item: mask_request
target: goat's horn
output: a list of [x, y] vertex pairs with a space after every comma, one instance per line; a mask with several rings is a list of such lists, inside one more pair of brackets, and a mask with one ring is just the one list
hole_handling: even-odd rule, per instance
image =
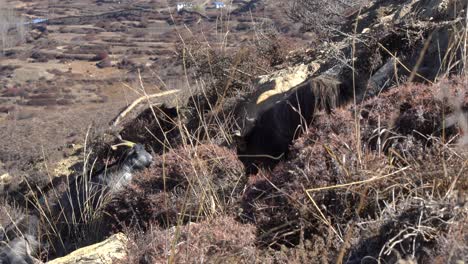
[[124, 142], [117, 144], [113, 145], [110, 147], [114, 150], [118, 149], [117, 148], [117, 147], [122, 146], [126, 146], [131, 148], [135, 146], [136, 144], [136, 143], [129, 141], [125, 140], [121, 140]]

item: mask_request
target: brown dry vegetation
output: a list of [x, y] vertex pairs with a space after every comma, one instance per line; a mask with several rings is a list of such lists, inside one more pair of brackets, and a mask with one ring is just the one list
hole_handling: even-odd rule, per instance
[[[190, 32], [177, 44], [175, 62], [144, 69], [130, 56], [119, 60], [117, 67], [132, 73], [132, 80], [149, 78], [152, 71], [166, 67], [167, 75], [183, 72], [184, 82], [195, 84], [191, 89], [186, 89], [180, 101], [144, 105], [144, 109], [106, 132], [95, 130], [80, 132], [89, 136], [86, 146], [67, 156], [80, 155], [84, 160], [73, 164], [74, 177], [88, 176], [119, 159], [123, 150], [113, 151], [110, 146], [119, 141], [108, 134], [119, 134], [124, 139], [141, 143], [154, 154], [154, 163], [147, 169], [135, 175], [131, 184], [101, 208], [105, 213], [83, 225], [75, 224], [76, 234], [51, 234], [67, 244], [68, 251], [99, 240], [113, 232], [123, 231], [130, 237], [128, 263], [406, 263], [457, 263], [468, 259], [468, 216], [467, 203], [468, 177], [467, 127], [468, 95], [466, 76], [452, 77], [433, 84], [410, 83], [392, 86], [387, 90], [356, 104], [350, 103], [328, 111], [316, 111], [312, 122], [303, 125], [301, 133], [292, 141], [286, 156], [270, 169], [260, 167], [257, 174], [249, 174], [236, 153], [233, 136], [242, 121], [236, 114], [243, 102], [254, 96], [257, 77], [297, 62], [308, 61], [318, 50], [289, 52], [297, 47], [292, 39], [264, 28], [254, 32], [262, 36], [240, 47], [226, 48], [227, 42], [215, 45]], [[19, 213], [23, 210], [10, 206], [46, 192], [51, 196], [67, 192], [67, 179], [48, 182], [50, 171], [44, 170], [40, 176], [9, 187], [16, 192], [2, 202], [1, 225], [11, 220], [8, 214]], [[1, 92], [4, 97], [21, 97], [23, 104], [52, 106], [75, 103], [73, 95], [65, 95], [50, 82], [40, 81], [46, 86], [37, 91], [28, 86], [14, 86]], [[14, 164], [22, 148], [30, 147], [27, 142], [19, 142], [15, 149], [5, 148], [1, 155], [8, 155], [8, 166], [31, 166], [37, 161], [32, 154], [21, 157], [22, 164]], [[91, 60], [105, 62], [110, 66], [110, 55], [98, 47], [91, 46], [67, 50], [69, 54], [87, 53]], [[63, 133], [70, 135], [65, 144], [77, 143], [76, 135], [70, 133], [85, 122], [80, 118]], [[96, 26], [117, 31], [128, 30], [121, 22], [98, 22]], [[304, 30], [327, 36], [329, 28], [312, 28], [313, 22], [302, 20]], [[41, 253], [44, 260], [66, 252], [55, 253], [53, 248], [44, 248]], [[142, 31], [133, 31], [133, 37], [142, 37], [148, 21], [141, 20], [137, 26]], [[43, 222], [41, 227], [46, 233], [57, 227]], [[357, 63], [375, 59], [358, 55]], [[148, 53], [153, 51], [135, 49], [126, 53]], [[0, 106], [0, 112], [11, 112], [14, 108]], [[295, 19], [302, 19], [313, 11], [307, 10]], [[97, 237], [89, 238], [96, 230], [96, 222], [100, 232]], [[343, 21], [333, 21], [332, 25], [343, 25]], [[411, 47], [412, 43], [405, 43], [405, 49]], [[34, 59], [43, 60], [39, 53]], [[338, 11], [345, 12], [345, 4]]]
[[254, 244], [255, 236], [255, 226], [249, 225], [241, 224], [231, 217], [222, 216], [209, 220], [166, 229], [155, 226], [145, 233], [135, 233], [134, 236], [135, 243], [131, 246], [130, 250], [136, 253], [131, 255], [128, 261], [131, 263], [163, 263], [169, 261], [176, 263], [197, 263], [201, 262], [220, 263], [250, 263], [255, 262], [255, 256], [256, 252]]
[[[393, 263], [405, 259], [413, 259], [419, 263], [447, 263], [464, 258], [467, 252], [465, 231], [467, 216], [465, 200], [468, 186], [466, 174], [466, 151], [457, 144], [461, 136], [458, 126], [443, 127], [443, 123], [457, 108], [452, 103], [457, 97], [463, 110], [468, 108], [468, 96], [462, 80], [452, 80], [434, 86], [422, 85], [408, 85], [396, 88], [366, 101], [359, 105], [337, 109], [331, 114], [319, 113], [305, 134], [293, 143], [288, 160], [280, 162], [272, 171], [261, 170], [257, 175], [243, 175], [243, 168], [232, 150], [205, 143], [177, 147], [162, 154], [151, 169], [138, 175], [132, 185], [109, 206], [117, 228], [141, 235], [131, 259], [151, 263], [182, 258], [183, 262], [196, 263], [205, 255], [208, 261], [230, 260], [235, 262], [288, 263], [328, 263], [342, 261], [346, 263], [373, 263], [377, 260]], [[241, 235], [245, 227], [256, 235], [237, 242], [247, 247], [239, 257], [239, 246], [218, 247], [226, 244], [233, 232]], [[223, 221], [225, 214], [237, 220], [221, 229], [215, 224], [209, 228], [212, 222]], [[184, 234], [193, 226], [209, 229], [198, 235], [186, 237], [177, 233]], [[354, 113], [357, 109], [359, 113], [360, 136], [356, 136]], [[211, 254], [199, 252], [200, 248], [216, 248]], [[184, 253], [169, 254], [170, 250]], [[170, 241], [159, 237], [170, 237]]]
[[234, 151], [219, 146], [202, 144], [198, 146], [184, 146], [170, 150], [160, 156], [150, 169], [136, 176], [133, 185], [121, 195], [113, 200], [109, 206], [108, 212], [119, 224], [134, 225], [147, 229], [147, 225], [157, 221], [161, 226], [169, 227], [174, 225], [225, 214], [234, 214], [234, 205], [238, 202], [240, 193], [244, 185], [243, 168], [242, 163], [238, 160]]
[[[330, 116], [323, 114], [317, 116], [311, 128], [292, 147], [290, 160], [281, 163], [271, 172], [264, 172], [250, 179], [248, 187], [243, 199], [243, 219], [258, 226], [259, 243], [272, 247], [305, 245], [307, 240], [317, 246], [316, 241], [325, 241], [324, 250], [327, 254], [314, 257], [312, 262], [334, 262], [340, 256], [347, 263], [358, 263], [366, 257], [380, 259], [393, 263], [410, 252], [421, 263], [425, 263], [437, 256], [445, 256], [436, 246], [436, 237], [451, 228], [457, 228], [467, 220], [463, 201], [458, 201], [457, 195], [465, 195], [466, 185], [466, 153], [456, 153], [447, 142], [458, 135], [453, 127], [445, 129], [445, 138], [440, 138], [443, 116], [450, 113], [449, 106], [437, 97], [437, 87], [411, 85], [397, 89], [365, 102], [358, 108], [368, 110], [361, 119], [361, 143], [357, 142], [352, 109], [338, 109]], [[456, 89], [466, 101], [466, 92], [461, 85], [444, 87], [452, 92]], [[454, 258], [461, 257], [467, 252], [466, 248], [456, 250]], [[411, 243], [416, 243], [416, 250], [411, 248]], [[398, 241], [395, 245], [388, 241]], [[457, 223], [452, 226], [450, 220]], [[339, 251], [347, 254], [338, 255]], [[389, 254], [381, 254], [388, 250]]]

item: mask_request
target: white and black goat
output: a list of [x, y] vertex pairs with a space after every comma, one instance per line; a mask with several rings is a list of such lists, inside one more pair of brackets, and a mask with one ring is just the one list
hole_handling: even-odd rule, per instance
[[[146, 151], [143, 145], [129, 142], [125, 142], [123, 145], [131, 146], [131, 149], [124, 154], [122, 158], [112, 165], [95, 174], [89, 179], [82, 177], [78, 177], [69, 183], [68, 189], [61, 196], [50, 211], [51, 213], [50, 217], [55, 219], [56, 223], [53, 229], [68, 232], [75, 226], [79, 226], [90, 221], [90, 217], [93, 213], [99, 211], [106, 199], [122, 189], [129, 184], [133, 177], [134, 173], [149, 167], [153, 160], [152, 155]], [[21, 225], [19, 225], [17, 220], [9, 224], [6, 228], [2, 228], [3, 234], [0, 233], [0, 264], [29, 263], [41, 263], [37, 259], [33, 257], [39, 250], [41, 246], [39, 242], [38, 231], [39, 226], [38, 215], [44, 216], [39, 213], [24, 216], [21, 220]], [[57, 256], [65, 254], [70, 249], [61, 241], [52, 246]], [[41, 203], [45, 204], [47, 198], [41, 197]]]

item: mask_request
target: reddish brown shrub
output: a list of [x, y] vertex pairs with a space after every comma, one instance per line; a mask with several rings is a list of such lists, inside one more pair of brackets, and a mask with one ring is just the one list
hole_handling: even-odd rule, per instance
[[48, 61], [50, 58], [51, 57], [46, 54], [42, 52], [38, 52], [36, 51], [32, 53], [31, 58], [35, 60], [33, 61], [40, 62], [48, 62]]
[[233, 208], [243, 187], [243, 168], [234, 151], [214, 145], [201, 145], [193, 148], [177, 148], [156, 158], [155, 162], [150, 169], [135, 176], [133, 185], [121, 195], [112, 201], [107, 211], [119, 222], [131, 226], [136, 224], [143, 227], [147, 223], [156, 221], [163, 226], [170, 226], [175, 224], [179, 221], [196, 221], [210, 215], [225, 213], [233, 213]]
[[52, 106], [57, 104], [57, 99], [53, 98], [42, 98], [40, 99], [33, 99], [25, 101], [24, 104], [30, 106]]
[[138, 25], [138, 27], [145, 28], [147, 28], [149, 23], [148, 17], [142, 16]]
[[104, 68], [112, 67], [112, 62], [109, 58], [105, 58], [107, 59], [104, 59], [97, 63], [96, 64], [97, 67], [102, 69], [103, 68]]
[[101, 61], [107, 59], [108, 59], [109, 56], [107, 52], [105, 51], [100, 51], [95, 54], [95, 56], [90, 60], [93, 61]]
[[155, 227], [145, 234], [132, 233], [137, 243], [131, 245], [131, 253], [129, 257], [128, 263], [164, 263], [170, 260], [175, 263], [198, 263], [208, 261], [211, 263], [253, 263], [255, 259], [255, 249], [254, 245], [255, 235], [255, 227], [251, 225], [243, 225], [237, 222], [233, 218], [227, 217], [221, 217], [210, 220], [203, 221], [199, 223], [192, 223], [182, 226], [177, 226], [165, 230]]
[[109, 21], [100, 21], [95, 24], [96, 27], [100, 27], [105, 29], [109, 29], [111, 26], [111, 22]]
[[[454, 203], [445, 203], [440, 199], [446, 195], [464, 161], [463, 154], [453, 155], [438, 143], [456, 136], [457, 129], [445, 128], [445, 139], [440, 139], [443, 117], [454, 111], [452, 107], [436, 96], [437, 86], [408, 85], [385, 93], [378, 97], [364, 102], [359, 108], [364, 109], [359, 118], [362, 144], [357, 141], [353, 108], [338, 109], [330, 116], [323, 113], [317, 116], [307, 132], [293, 144], [289, 159], [281, 163], [271, 172], [262, 172], [250, 178], [241, 204], [242, 212], [241, 219], [258, 226], [257, 243], [264, 246], [274, 247], [303, 245], [317, 241], [326, 241], [322, 250], [329, 253], [314, 259], [326, 258], [326, 262], [335, 262], [342, 247], [341, 238], [337, 230], [351, 234], [346, 253], [351, 263], [362, 260], [366, 255], [376, 259], [389, 240], [399, 236], [402, 226], [417, 226], [422, 214], [426, 224], [439, 232], [446, 232], [450, 225], [442, 222], [451, 219], [463, 219], [463, 214]], [[414, 241], [403, 239], [398, 250], [401, 257], [405, 257], [405, 252], [410, 252], [412, 243], [419, 245], [414, 253], [419, 261], [425, 262], [434, 256], [428, 253], [436, 244], [435, 239], [427, 239], [419, 233], [414, 235]], [[354, 230], [351, 223], [370, 221], [375, 224], [368, 224], [366, 232]], [[397, 253], [382, 256], [386, 261], [395, 262], [400, 257]], [[448, 93], [463, 92], [462, 87], [453, 85], [448, 88]], [[426, 184], [437, 186], [430, 194], [422, 190]], [[337, 186], [324, 190], [312, 190], [309, 197], [305, 190], [328, 186]], [[389, 201], [395, 203], [399, 210], [393, 211], [385, 205]], [[439, 211], [452, 212], [440, 215], [441, 221], [432, 221]], [[393, 177], [374, 181], [369, 179], [389, 174]], [[432, 207], [421, 206], [420, 199], [432, 203]], [[341, 184], [363, 181], [363, 183], [340, 187]], [[293, 251], [282, 257], [297, 254], [297, 246]], [[466, 186], [468, 182], [464, 180], [459, 184]], [[395, 172], [403, 167], [405, 171]], [[440, 169], [446, 167], [446, 174]], [[381, 142], [380, 149], [377, 142]]]
[[134, 38], [143, 38], [147, 36], [148, 34], [148, 32], [144, 30], [138, 29], [140, 30], [135, 30], [132, 34]]
[[68, 99], [60, 99], [55, 102], [59, 105], [69, 105], [73, 104], [73, 101]]
[[14, 107], [10, 105], [11, 106], [0, 106], [0, 113], [8, 113], [12, 111], [13, 111]]
[[84, 41], [95, 41], [97, 39], [97, 35], [93, 33], [89, 33], [91, 34], [86, 34], [83, 38]]
[[27, 94], [25, 90], [19, 87], [10, 87], [3, 91], [2, 96], [7, 97], [25, 96]]

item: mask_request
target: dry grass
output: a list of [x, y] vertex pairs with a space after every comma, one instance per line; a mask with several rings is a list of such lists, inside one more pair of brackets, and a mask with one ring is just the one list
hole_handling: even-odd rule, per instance
[[169, 227], [181, 223], [185, 223], [227, 214], [234, 214], [235, 212], [233, 208], [244, 185], [242, 165], [237, 159], [235, 153], [231, 150], [214, 145], [200, 145], [193, 148], [186, 146], [174, 149], [162, 154], [149, 170], [135, 176], [133, 185], [113, 200], [107, 211], [117, 223], [129, 226], [135, 226], [146, 229], [149, 222], [158, 222], [163, 226]]
[[[466, 201], [468, 158], [465, 146], [468, 97], [465, 78], [441, 82], [436, 85], [408, 85], [397, 88], [361, 103], [335, 110], [331, 116], [320, 112], [303, 136], [294, 142], [288, 160], [283, 161], [272, 171], [261, 170], [257, 175], [242, 175], [240, 168], [230, 157], [234, 157], [232, 150], [215, 147], [220, 142], [213, 139], [232, 134], [228, 127], [204, 118], [217, 109], [217, 105], [236, 94], [235, 78], [228, 74], [239, 68], [236, 56], [224, 59], [212, 51], [207, 52], [199, 48], [190, 48], [180, 54], [187, 54], [197, 73], [210, 79], [202, 85], [204, 107], [193, 107], [199, 129], [215, 128], [201, 137], [179, 122], [176, 126], [181, 132], [181, 144], [164, 152], [158, 165], [141, 175], [129, 191], [128, 200], [132, 197], [139, 197], [130, 208], [149, 210], [143, 214], [147, 225], [138, 227], [149, 236], [144, 239], [159, 238], [151, 232], [155, 220], [162, 227], [172, 226], [183, 233], [197, 220], [197, 226], [209, 225], [224, 215], [229, 215], [241, 223], [255, 226], [255, 241], [244, 239], [250, 250], [253, 242], [255, 260], [264, 263], [447, 263], [465, 260], [468, 250], [466, 242], [466, 227], [468, 216]], [[206, 253], [195, 251], [202, 245], [213, 246], [224, 238], [208, 241], [203, 238], [217, 231], [216, 223], [212, 230], [206, 230], [189, 240], [173, 236], [168, 247], [167, 239], [147, 247], [140, 243], [139, 250], [145, 252], [159, 252], [157, 261], [152, 254], [149, 262], [163, 261], [176, 262], [179, 255], [167, 255], [168, 248], [174, 251], [180, 244], [185, 248], [193, 247], [193, 259], [184, 259], [185, 262], [199, 262]], [[229, 174], [246, 188], [228, 187], [233, 195], [226, 200], [217, 195], [224, 184], [217, 179], [230, 179]], [[223, 247], [224, 255], [236, 254], [237, 249]], [[225, 235], [240, 231], [230, 230], [237, 223], [226, 225]], [[133, 259], [147, 258], [147, 253], [142, 253]], [[217, 258], [212, 255], [205, 261], [216, 262]], [[209, 149], [212, 155], [203, 154], [204, 149]]]
[[[444, 118], [454, 116], [461, 120], [456, 111], [468, 109], [466, 93], [463, 97], [463, 82], [453, 81], [436, 86], [420, 86], [410, 85], [396, 89], [364, 102], [360, 107], [361, 144], [356, 144], [354, 106], [336, 110], [331, 116], [320, 112], [307, 132], [294, 143], [288, 160], [282, 162], [272, 171], [262, 171], [256, 175], [244, 176], [243, 167], [230, 147], [220, 147], [213, 138], [223, 138], [231, 133], [224, 130], [227, 126], [218, 126], [218, 137], [198, 137], [178, 115], [165, 121], [173, 123], [167, 127], [158, 127], [163, 132], [152, 138], [160, 145], [156, 163], [148, 170], [136, 176], [132, 184], [118, 197], [114, 197], [105, 209], [116, 229], [122, 229], [137, 240], [129, 259], [146, 263], [157, 263], [162, 261], [191, 263], [225, 261], [250, 263], [253, 259], [264, 263], [318, 263], [341, 262], [345, 263], [415, 261], [422, 263], [437, 261], [441, 263], [463, 259], [467, 251], [464, 235], [466, 224], [467, 155], [461, 146], [463, 129], [456, 121], [444, 126]], [[47, 228], [54, 239], [87, 238], [97, 229], [80, 227], [74, 235], [67, 234], [66, 238], [54, 226], [54, 218], [44, 211]], [[152, 132], [158, 123], [141, 123], [140, 129]], [[93, 210], [84, 210], [88, 215], [86, 223], [96, 223]], [[216, 128], [216, 123], [207, 123], [205, 118], [199, 129]], [[147, 113], [146, 119], [160, 120], [156, 110]], [[175, 132], [177, 140], [168, 145], [167, 135]], [[453, 105], [454, 98], [460, 98], [461, 106]], [[358, 156], [355, 146], [360, 146], [362, 155]], [[78, 221], [65, 226], [77, 228]], [[34, 199], [40, 204], [40, 194]], [[193, 116], [205, 116], [199, 112]]]
[[[222, 49], [207, 47], [194, 40], [193, 46], [185, 44], [179, 49], [187, 82], [196, 84], [196, 93], [191, 90], [187, 106], [156, 106], [147, 100], [147, 109], [134, 119], [123, 123], [122, 138], [144, 143], [157, 154], [154, 164], [147, 170], [136, 175], [131, 185], [116, 197], [101, 197], [105, 202], [97, 206], [86, 203], [72, 218], [56, 216], [46, 197], [59, 197], [62, 193], [74, 195], [73, 185], [66, 181], [63, 190], [52, 188], [48, 194], [34, 190], [31, 200], [42, 217], [46, 236], [52, 245], [62, 244], [67, 251], [92, 241], [90, 234], [102, 232], [101, 221], [111, 224], [113, 229], [124, 230], [131, 238], [129, 263], [154, 263], [253, 263], [451, 263], [465, 260], [468, 253], [466, 233], [468, 217], [466, 194], [468, 187], [468, 155], [466, 148], [468, 97], [465, 78], [449, 80], [435, 85], [404, 85], [370, 99], [334, 110], [332, 114], [318, 113], [307, 131], [292, 144], [287, 160], [283, 160], [272, 170], [261, 170], [257, 175], [246, 175], [232, 145], [232, 134], [236, 127], [235, 108], [241, 97], [249, 94], [254, 76], [278, 64], [278, 54], [274, 53], [269, 62], [256, 61], [258, 54], [248, 48], [229, 55]], [[86, 185], [95, 168], [104, 166], [110, 148], [101, 142], [83, 150], [82, 184]], [[141, 81], [137, 89], [146, 99], [151, 98]], [[114, 153], [108, 159], [112, 160], [119, 154]]]
[[[113, 208], [113, 215], [128, 232], [145, 232], [149, 239], [158, 237], [151, 232], [155, 224], [165, 228], [186, 229], [195, 221], [202, 225], [223, 215], [234, 216], [238, 221], [256, 226], [255, 258], [266, 263], [280, 262], [299, 263], [305, 262], [326, 263], [333, 262], [358, 263], [362, 260], [381, 262], [414, 261], [424, 263], [435, 260], [442, 262], [462, 259], [467, 250], [465, 242], [459, 242], [467, 219], [467, 212], [465, 203], [467, 152], [460, 146], [463, 142], [463, 122], [447, 123], [447, 116], [459, 116], [459, 111], [466, 111], [468, 102], [463, 80], [457, 79], [436, 86], [410, 85], [400, 87], [363, 102], [359, 107], [360, 144], [356, 144], [354, 111], [358, 108], [354, 105], [336, 110], [331, 116], [320, 112], [305, 135], [294, 142], [289, 159], [281, 163], [272, 171], [262, 171], [256, 175], [243, 176], [242, 167], [232, 150], [221, 148], [209, 137], [198, 138], [181, 122], [174, 123], [181, 140], [178, 147], [169, 147], [161, 154], [160, 159], [150, 170], [141, 174]], [[148, 247], [140, 243], [140, 255], [132, 256], [133, 259], [147, 258], [147, 252], [161, 247], [161, 241]], [[198, 236], [187, 242], [182, 242], [175, 236], [170, 245], [208, 243]], [[166, 261], [176, 261], [173, 257], [155, 254]], [[237, 254], [229, 248], [223, 248], [225, 255]], [[228, 134], [220, 125], [219, 134]], [[149, 262], [158, 262], [152, 254]], [[356, 145], [360, 148], [361, 155], [357, 155]], [[201, 130], [209, 126], [202, 122]], [[198, 262], [195, 258], [184, 261]]]

